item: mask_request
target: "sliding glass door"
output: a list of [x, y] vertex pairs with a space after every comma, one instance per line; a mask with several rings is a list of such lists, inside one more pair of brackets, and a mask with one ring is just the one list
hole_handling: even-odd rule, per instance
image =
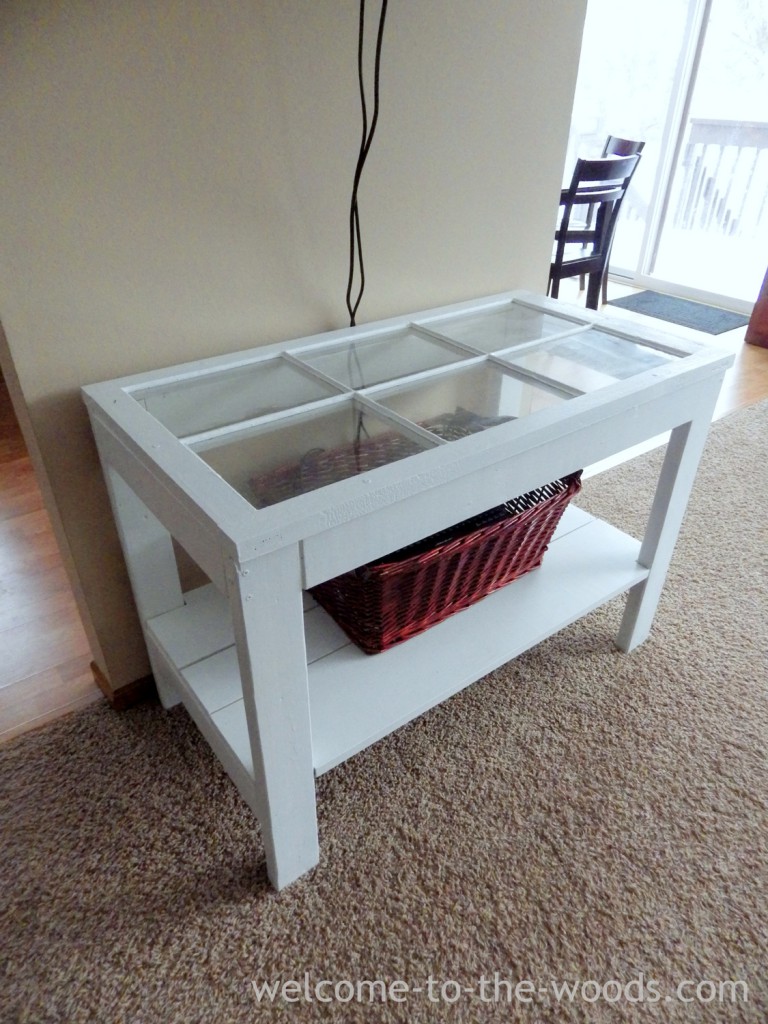
[[768, 6], [764, 0], [630, 0], [589, 0], [565, 174], [567, 178], [576, 156], [598, 155], [608, 134], [646, 141], [644, 154], [627, 197], [614, 244], [611, 273], [627, 282], [747, 310], [757, 295], [768, 259]]
[[768, 259], [768, 6], [764, 0], [713, 0], [703, 35], [697, 69], [692, 81], [661, 229], [649, 260], [649, 272], [655, 277], [690, 288], [752, 302], [756, 299]]

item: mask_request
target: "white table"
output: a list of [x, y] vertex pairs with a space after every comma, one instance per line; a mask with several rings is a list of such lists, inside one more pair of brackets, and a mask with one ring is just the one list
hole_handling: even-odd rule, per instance
[[[512, 293], [89, 386], [84, 391], [160, 697], [165, 708], [182, 701], [261, 824], [270, 880], [281, 889], [319, 861], [314, 779], [512, 658], [622, 592], [629, 592], [617, 645], [629, 652], [649, 631], [725, 371], [733, 356], [549, 299]], [[567, 510], [541, 568], [422, 634], [379, 655], [365, 656], [306, 594], [308, 587], [666, 431], [672, 431], [643, 542], [573, 507]], [[305, 449], [336, 443], [353, 422], [371, 432], [396, 429], [424, 450], [387, 465], [258, 509], [249, 490], [251, 476]], [[516, 418], [447, 444], [419, 424], [447, 401]], [[184, 593], [173, 539], [187, 551], [211, 582]]]

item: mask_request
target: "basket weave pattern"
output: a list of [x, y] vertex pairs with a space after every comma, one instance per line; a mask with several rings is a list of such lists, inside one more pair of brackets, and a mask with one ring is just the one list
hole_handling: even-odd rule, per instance
[[[442, 532], [316, 586], [310, 592], [356, 644], [368, 654], [379, 653], [423, 631], [539, 566], [565, 508], [580, 488], [580, 471], [520, 496]], [[333, 449], [311, 449], [299, 460], [253, 478], [250, 484], [257, 506], [271, 505], [359, 473], [369, 471], [422, 450], [415, 442], [393, 431]], [[468, 422], [465, 414], [435, 418], [422, 424], [447, 439], [455, 439], [478, 430], [478, 419]], [[493, 422], [484, 420], [480, 429]]]
[[417, 453], [423, 450], [417, 443], [404, 436], [393, 433], [386, 433], [360, 442], [329, 450], [318, 448], [309, 450], [300, 460], [282, 466], [253, 478], [250, 484], [258, 507], [274, 504], [338, 481], [352, 475], [373, 470], [394, 461]]
[[[274, 504], [354, 475], [372, 470], [423, 451], [424, 447], [406, 436], [390, 431], [370, 437], [365, 436], [354, 442], [330, 449], [312, 448], [300, 459], [254, 477], [251, 481], [252, 494], [258, 507]], [[501, 422], [508, 421], [511, 417], [482, 417], [458, 409], [455, 413], [438, 416], [423, 421], [420, 425], [447, 441], [457, 440]]]
[[318, 603], [330, 614], [353, 641], [368, 654], [379, 653], [423, 631], [539, 566], [552, 536], [569, 501], [580, 489], [580, 472], [522, 496], [427, 540], [324, 582], [311, 590]]

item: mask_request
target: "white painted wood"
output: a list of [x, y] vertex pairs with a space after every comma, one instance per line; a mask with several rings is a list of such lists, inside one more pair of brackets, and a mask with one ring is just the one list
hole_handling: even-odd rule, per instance
[[[147, 631], [168, 660], [180, 671], [184, 680], [198, 695], [201, 704], [209, 714], [240, 698], [242, 694], [236, 660], [234, 632], [228, 600], [213, 585], [209, 584], [185, 593], [182, 605], [147, 621]], [[303, 599], [306, 658], [308, 666], [350, 643], [341, 629], [316, 603], [309, 593], [303, 593]], [[551, 543], [594, 521], [593, 517], [573, 504], [565, 512], [556, 529]]]
[[176, 680], [173, 674], [167, 670], [165, 665], [154, 658], [152, 651], [148, 644], [148, 655], [156, 690], [162, 707], [167, 710], [181, 703], [183, 698], [181, 693], [176, 684]]
[[[436, 470], [392, 486], [389, 503], [382, 507], [357, 505], [355, 498], [337, 510], [326, 509], [326, 527], [322, 534], [307, 535], [303, 543], [304, 586], [309, 588], [344, 571], [417, 540], [575, 470], [674, 425], [681, 417], [690, 418], [700, 408], [699, 387], [689, 388], [680, 383], [660, 400], [623, 405], [624, 414], [613, 413], [608, 419], [598, 414], [598, 410], [590, 406], [591, 415], [575, 415], [567, 432], [559, 425], [555, 439], [542, 430], [546, 440], [532, 445], [530, 437], [514, 438], [509, 444], [510, 455], [479, 465], [480, 457], [476, 451], [466, 457], [463, 474], [459, 477]], [[456, 459], [453, 443], [425, 455], [441, 457], [445, 451]], [[365, 523], [361, 529], [352, 529], [353, 517], [365, 510]], [[507, 428], [503, 426], [466, 440], [476, 440]], [[593, 399], [592, 394], [564, 405]], [[398, 465], [383, 468], [398, 473]]]
[[146, 625], [173, 664], [181, 669], [200, 661], [234, 644], [234, 629], [228, 600], [211, 583], [184, 594], [182, 604], [166, 614], [151, 618]]
[[307, 662], [309, 666], [333, 653], [349, 643], [347, 636], [340, 628], [317, 604], [304, 612], [304, 624], [307, 648]]
[[[181, 673], [186, 685], [193, 690], [202, 706], [208, 714], [212, 714], [236, 702], [240, 704], [243, 720], [243, 727], [247, 736], [247, 724], [242, 703], [243, 693], [236, 647], [234, 641], [229, 647], [184, 668]], [[249, 770], [252, 775], [252, 758], [249, 748], [248, 755]]]
[[[607, 409], [604, 398], [593, 405], [594, 393], [562, 404], [572, 410], [567, 425], [559, 415], [547, 418], [550, 409], [529, 418], [538, 422], [538, 430], [518, 430], [514, 423], [487, 431], [335, 485], [333, 503], [325, 490], [300, 496], [285, 505], [279, 536], [285, 541], [297, 528], [305, 538], [306, 585], [311, 585], [342, 570], [351, 543], [361, 541], [361, 551], [354, 554], [358, 565], [382, 552], [368, 549], [381, 534], [381, 525], [396, 528], [392, 505], [408, 502], [413, 535], [394, 535], [384, 540], [381, 551], [394, 548], [440, 528], [540, 484], [671, 427], [685, 411], [700, 382], [691, 389], [677, 379], [650, 401], [640, 401], [628, 394]], [[353, 533], [346, 525], [365, 515], [369, 529]], [[340, 561], [335, 560], [333, 547], [338, 537]], [[262, 536], [264, 547], [273, 542]]]
[[176, 687], [181, 695], [186, 709], [254, 815], [258, 818], [259, 809], [256, 800], [256, 789], [246, 721], [241, 698], [237, 703], [239, 709], [237, 713], [238, 724], [235, 728], [227, 717], [216, 718], [205, 710], [194, 689], [186, 684], [183, 676], [167, 658], [164, 651], [156, 643], [151, 633], [147, 633], [147, 640], [153, 663], [161, 665], [163, 673], [174, 677]]
[[[316, 864], [318, 859], [311, 853], [296, 857], [297, 851], [287, 851], [286, 857], [278, 846], [286, 827], [285, 822], [280, 821], [274, 829], [280, 834], [276, 837], [269, 831], [273, 828], [269, 814], [263, 819], [261, 784], [254, 769], [253, 750], [243, 698], [211, 714], [210, 720], [249, 780], [256, 799], [255, 813], [261, 824], [263, 838], [267, 849], [267, 862], [270, 879], [276, 889], [280, 889]], [[304, 821], [298, 820], [295, 831], [300, 833], [310, 829], [314, 816], [314, 802], [311, 812]], [[290, 803], [284, 803], [279, 809], [290, 813]], [[273, 864], [282, 855], [282, 860], [277, 865], [277, 873], [275, 876]], [[254, 807], [253, 799], [249, 804]], [[291, 878], [292, 871], [297, 873]], [[276, 848], [275, 837], [278, 841]]]
[[279, 890], [313, 867], [319, 860], [309, 703], [298, 547], [290, 546], [242, 565], [231, 564], [230, 600], [255, 780], [255, 799], [265, 847], [269, 880]]
[[654, 498], [640, 555], [640, 563], [649, 569], [649, 577], [630, 592], [617, 640], [620, 649], [629, 652], [645, 640], [649, 633], [685, 512], [693, 483], [706, 440], [719, 389], [712, 388], [709, 396], [702, 396], [702, 414], [696, 420], [676, 427], [671, 434]]
[[[463, 478], [471, 461], [478, 470], [501, 457], [512, 456], [522, 449], [539, 447], [599, 418], [603, 421], [602, 432], [610, 437], [614, 426], [624, 418], [635, 427], [630, 443], [638, 443], [648, 436], [641, 427], [647, 417], [632, 415], [641, 394], [643, 406], [654, 400], [659, 417], [665, 404], [669, 414], [681, 384], [695, 383], [703, 376], [715, 374], [720, 378], [733, 356], [709, 350], [687, 356], [664, 367], [540, 412], [510, 424], [416, 456], [395, 467], [383, 467], [373, 473], [340, 482], [329, 492], [306, 494], [280, 506], [257, 513], [209, 467], [148, 415], [126, 390], [146, 381], [146, 375], [86, 388], [84, 394], [97, 418], [105, 413], [119, 439], [170, 492], [204, 520], [205, 529], [221, 530], [220, 545], [234, 540], [239, 560], [324, 532], [330, 522], [340, 522], [392, 504], [394, 494], [420, 493], [438, 478], [449, 481]], [[567, 318], [573, 311], [563, 304], [517, 293], [383, 323], [378, 330], [414, 319], [420, 322], [463, 310], [500, 307], [513, 299]], [[580, 309], [576, 311], [578, 322], [605, 324], [605, 318]], [[333, 333], [336, 339], [368, 336], [376, 331], [353, 329]], [[613, 453], [604, 446], [592, 454], [583, 450], [581, 465]], [[185, 374], [159, 370], [150, 376], [153, 381], [174, 380]], [[232, 364], [232, 356], [208, 361], [211, 371]], [[649, 343], [658, 332], [637, 330], [636, 338]], [[673, 344], [682, 352], [686, 345], [676, 337]], [[676, 425], [666, 421], [655, 433]], [[291, 344], [270, 348], [281, 351]], [[252, 359], [264, 361], [264, 353]], [[626, 321], [620, 327], [626, 333]]]
[[[138, 446], [132, 448], [118, 432], [113, 432], [103, 421], [100, 416], [92, 417], [93, 429], [103, 464], [115, 470], [136, 493], [140, 492], [144, 503], [151, 507], [159, 520], [172, 526], [172, 534], [203, 570], [221, 589], [225, 589], [224, 558], [231, 551], [231, 539], [197, 508], [191, 495], [183, 495], [184, 474], [174, 484], [162, 474], [149, 455]], [[185, 452], [191, 459], [195, 458], [191, 452]], [[238, 495], [233, 492], [233, 497], [241, 501]]]
[[[310, 868], [318, 860], [314, 773], [325, 771], [611, 597], [631, 591], [618, 642], [628, 650], [648, 633], [722, 378], [734, 356], [693, 345], [652, 328], [629, 331], [626, 321], [525, 293], [513, 292], [488, 298], [95, 385], [83, 389], [110, 488], [119, 493], [113, 503], [156, 677], [167, 701], [179, 696], [262, 825], [270, 878], [279, 889]], [[449, 443], [259, 511], [140, 405], [142, 388], [175, 394], [172, 421], [186, 417], [185, 382], [195, 381], [206, 391], [208, 379], [225, 372], [242, 381], [284, 353], [292, 367], [310, 352], [406, 329], [440, 333], [450, 317], [507, 309], [512, 301], [561, 320], [566, 335], [594, 325], [681, 356], [668, 364], [456, 442]], [[573, 507], [566, 513], [541, 569], [407, 643], [375, 657], [363, 656], [302, 589], [403, 546], [528, 490], [667, 432], [673, 432], [644, 542], [640, 544]], [[169, 571], [170, 534], [180, 542], [214, 583], [184, 596]], [[252, 422], [249, 430], [292, 416], [285, 410]], [[247, 388], [228, 407], [250, 412]], [[362, 402], [375, 413], [377, 390], [371, 389]], [[344, 400], [333, 396], [311, 404], [319, 410]], [[439, 368], [419, 372], [425, 379], [449, 372]], [[242, 422], [212, 429], [238, 433]]]
[[646, 575], [646, 570], [636, 564], [640, 544], [609, 525], [597, 520], [567, 535], [551, 547], [541, 567], [422, 634], [379, 655], [367, 656], [352, 644], [310, 666], [314, 769], [320, 775], [491, 671], [628, 588]]
[[[182, 606], [147, 621], [147, 629], [172, 663], [179, 669], [185, 669], [233, 646], [235, 642], [231, 611], [228, 600], [212, 585], [208, 584], [186, 593]], [[348, 642], [340, 628], [322, 612], [310, 594], [304, 593], [302, 599], [307, 663], [311, 664]]]
[[[105, 479], [141, 624], [151, 617], [180, 606], [183, 600], [171, 535], [111, 466], [105, 464]], [[162, 707], [169, 708], [179, 703], [180, 697], [172, 676], [164, 670], [164, 666], [154, 664], [149, 658]]]
[[[336, 640], [336, 647], [309, 664], [309, 693], [312, 728], [312, 756], [315, 773], [325, 772], [540, 641], [645, 578], [648, 572], [637, 564], [640, 542], [581, 512], [553, 546], [539, 569], [420, 635], [382, 654], [368, 657], [345, 639], [334, 622], [319, 607], [305, 613], [305, 621], [316, 618], [315, 632], [325, 631]], [[232, 646], [181, 670], [181, 685], [215, 721], [219, 732], [250, 776], [253, 770], [236, 648]], [[215, 590], [207, 587], [201, 596], [213, 610], [222, 600]]]
[[106, 478], [119, 535], [121, 540], [139, 614], [145, 619], [182, 605], [183, 598], [170, 534], [115, 471], [107, 467]]
[[557, 540], [591, 522], [594, 521], [594, 517], [576, 505], [571, 504], [567, 507], [554, 532], [550, 542], [550, 546]]

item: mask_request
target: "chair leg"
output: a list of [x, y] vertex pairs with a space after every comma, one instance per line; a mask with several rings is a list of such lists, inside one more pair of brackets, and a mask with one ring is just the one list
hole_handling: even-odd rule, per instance
[[602, 284], [602, 303], [605, 304], [608, 302], [607, 293], [607, 288], [608, 274], [607, 269], [603, 275]]
[[599, 303], [602, 275], [598, 272], [589, 275], [586, 302], [586, 307], [597, 311]]

